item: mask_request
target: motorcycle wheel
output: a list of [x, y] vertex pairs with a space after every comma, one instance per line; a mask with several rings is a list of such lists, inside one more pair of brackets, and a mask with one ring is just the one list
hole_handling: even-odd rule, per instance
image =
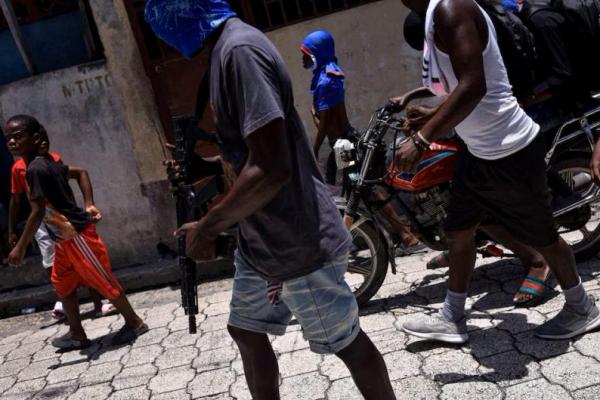
[[360, 306], [365, 305], [378, 291], [382, 285], [387, 274], [389, 260], [384, 241], [381, 235], [369, 221], [366, 221], [351, 230], [352, 242], [353, 242], [349, 257], [348, 270], [345, 277], [347, 283], [355, 295], [357, 301]]
[[[591, 210], [591, 216], [585, 224], [579, 230], [574, 230], [558, 225], [558, 230], [562, 238], [572, 247], [576, 260], [580, 262], [588, 259], [596, 255], [600, 252], [600, 202], [588, 204]], [[589, 167], [589, 158], [580, 156], [561, 160], [557, 163], [555, 168], [568, 185], [577, 193], [583, 192], [589, 188], [589, 185], [594, 185]], [[574, 185], [575, 180], [580, 178], [589, 179], [589, 183], [581, 187], [575, 188]]]

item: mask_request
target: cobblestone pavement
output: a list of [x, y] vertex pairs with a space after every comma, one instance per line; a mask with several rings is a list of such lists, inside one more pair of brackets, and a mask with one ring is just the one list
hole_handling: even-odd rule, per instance
[[[362, 326], [384, 354], [398, 399], [487, 399], [565, 399], [588, 400], [600, 399], [600, 331], [574, 341], [546, 342], [533, 337], [531, 329], [552, 316], [562, 307], [562, 297], [555, 292], [546, 303], [531, 310], [513, 309], [511, 299], [524, 269], [510, 260], [480, 259], [471, 291], [470, 342], [463, 346], [445, 346], [407, 338], [399, 329], [404, 320], [412, 314], [441, 307], [445, 288], [444, 270], [432, 272], [424, 268], [430, 253], [398, 259], [400, 274], [390, 274], [376, 299], [363, 311]], [[4, 400], [31, 399], [126, 399], [183, 399], [250, 400], [239, 354], [225, 330], [231, 286], [231, 280], [200, 285], [199, 334], [190, 336], [187, 331], [187, 320], [178, 304], [179, 292], [175, 287], [148, 291], [130, 296], [134, 305], [144, 316], [152, 329], [132, 345], [117, 348], [108, 346], [110, 334], [120, 328], [122, 322], [117, 316], [85, 321], [84, 325], [94, 345], [85, 351], [58, 354], [49, 344], [51, 338], [66, 331], [65, 325], [51, 325], [48, 311], [0, 321], [0, 397]], [[285, 336], [272, 339], [279, 359], [282, 399], [360, 399], [348, 372], [336, 357], [311, 354], [297, 325], [292, 325]], [[600, 299], [600, 259], [579, 265], [586, 287]]]

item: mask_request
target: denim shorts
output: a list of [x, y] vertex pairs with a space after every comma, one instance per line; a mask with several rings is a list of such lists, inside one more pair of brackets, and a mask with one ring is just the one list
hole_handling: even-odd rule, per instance
[[267, 291], [267, 281], [259, 275], [236, 253], [235, 260], [236, 271], [234, 280], [229, 321], [230, 326], [254, 332], [271, 334], [280, 336], [284, 334], [293, 315], [302, 328], [304, 338], [308, 340], [312, 351], [321, 354], [335, 354], [352, 343], [360, 331], [358, 307], [354, 296], [344, 279], [344, 275], [347, 269], [347, 257], [327, 264], [311, 274], [284, 282], [279, 303], [273, 306], [269, 301]]

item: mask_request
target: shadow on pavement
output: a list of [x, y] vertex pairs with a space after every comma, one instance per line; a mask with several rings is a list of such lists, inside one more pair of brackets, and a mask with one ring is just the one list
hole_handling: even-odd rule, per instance
[[[572, 342], [577, 340], [548, 341], [536, 338], [532, 331], [538, 326], [528, 322], [527, 315], [523, 314], [520, 308], [514, 306], [512, 298], [514, 292], [527, 272], [521, 265], [501, 260], [479, 267], [475, 270], [469, 296], [478, 298], [473, 304], [469, 319], [473, 321], [479, 318], [494, 320], [493, 326], [484, 328], [469, 325], [470, 341], [464, 345], [454, 345], [424, 340], [408, 344], [406, 350], [412, 353], [426, 353], [439, 349], [461, 350], [472, 355], [480, 365], [476, 376], [451, 372], [438, 374], [433, 377], [435, 381], [444, 384], [455, 382], [489, 382], [498, 383], [519, 381], [537, 372], [534, 367], [535, 363], [567, 353]], [[386, 311], [414, 309], [410, 312], [429, 311], [437, 311], [429, 304], [443, 302], [447, 283], [438, 281], [444, 274], [435, 273], [426, 276], [419, 282], [412, 286], [410, 292], [382, 299], [372, 301], [360, 310], [362, 316]], [[600, 270], [598, 259], [578, 265], [583, 283], [597, 279], [595, 272]], [[540, 304], [553, 300], [560, 295], [560, 290], [550, 289], [546, 293]], [[557, 307], [562, 307], [562, 301]]]

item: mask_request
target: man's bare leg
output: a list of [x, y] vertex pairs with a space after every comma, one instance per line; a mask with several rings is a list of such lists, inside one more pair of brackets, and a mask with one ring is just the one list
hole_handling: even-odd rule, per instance
[[228, 326], [228, 330], [238, 347], [242, 357], [243, 365], [248, 386], [253, 399], [256, 400], [280, 400], [279, 387], [279, 372], [277, 359], [268, 338], [266, 334], [257, 333], [230, 326]]
[[[253, 400], [279, 400], [279, 372], [277, 360], [274, 352], [266, 334], [262, 334], [248, 331], [228, 325], [229, 332], [238, 346], [241, 354], [247, 381]], [[347, 347], [336, 354], [348, 367], [357, 386], [366, 400], [394, 400], [395, 398], [385, 363], [380, 353], [362, 330], [355, 340]]]
[[350, 371], [356, 385], [366, 400], [392, 400], [396, 399], [389, 377], [388, 371], [384, 360], [379, 351], [365, 333], [361, 331], [355, 340], [347, 347], [336, 354], [345, 364]]
[[458, 293], [466, 293], [470, 285], [476, 259], [476, 249], [475, 234], [478, 227], [474, 227], [465, 230], [449, 232], [446, 233], [448, 242], [450, 265], [448, 285], [449, 290]]
[[565, 290], [575, 287], [580, 283], [580, 278], [576, 268], [576, 263], [571, 247], [560, 237], [557, 242], [550, 246], [536, 248], [543, 255], [552, 271], [556, 277], [562, 289]]

